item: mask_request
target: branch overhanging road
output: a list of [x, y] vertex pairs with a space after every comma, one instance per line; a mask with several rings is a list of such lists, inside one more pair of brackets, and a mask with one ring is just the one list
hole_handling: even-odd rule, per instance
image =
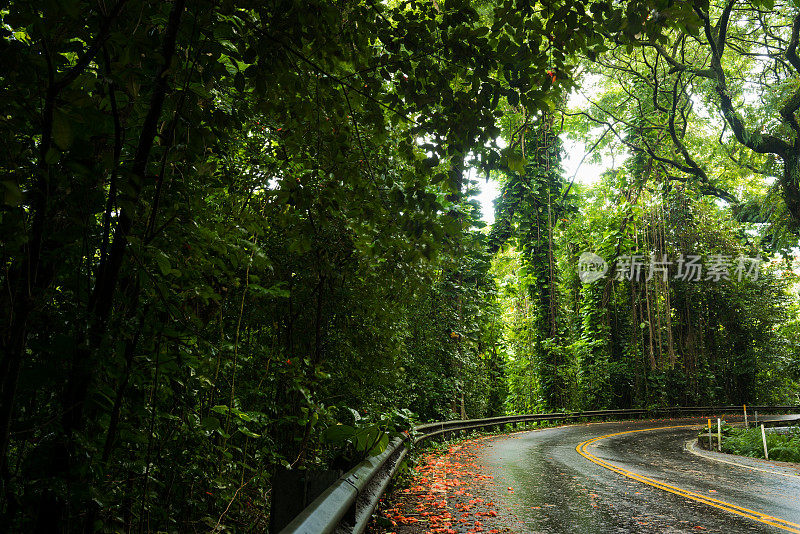
[[[753, 469], [716, 461], [687, 451], [684, 443], [694, 438], [703, 424], [695, 420], [601, 423], [559, 427], [468, 441], [436, 459], [436, 473], [449, 474], [450, 481], [427, 475], [411, 492], [394, 496], [396, 516], [410, 515], [414, 521], [410, 524], [400, 523], [386, 532], [410, 533], [427, 532], [517, 532], [521, 533], [694, 532], [800, 532], [800, 474], [780, 475], [765, 468]], [[433, 499], [426, 501], [424, 487], [427, 482], [436, 487]], [[436, 516], [424, 513], [426, 503], [436, 502]]]

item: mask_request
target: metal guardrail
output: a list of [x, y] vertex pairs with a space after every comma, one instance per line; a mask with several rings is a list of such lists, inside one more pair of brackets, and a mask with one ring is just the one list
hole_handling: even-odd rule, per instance
[[[405, 437], [392, 440], [383, 453], [365, 460], [343, 475], [302, 511], [291, 523], [281, 530], [281, 534], [296, 534], [363, 533], [378, 502], [409, 450], [407, 443], [411, 438]], [[414, 429], [413, 444], [435, 437], [458, 432], [504, 426], [510, 423], [516, 429], [518, 425], [536, 422], [568, 421], [593, 418], [610, 419], [648, 417], [715, 415], [726, 412], [738, 412], [742, 406], [700, 406], [651, 409], [604, 410], [506, 416], [468, 420], [454, 420], [417, 425]], [[750, 406], [760, 412], [788, 412], [800, 410], [800, 406]]]

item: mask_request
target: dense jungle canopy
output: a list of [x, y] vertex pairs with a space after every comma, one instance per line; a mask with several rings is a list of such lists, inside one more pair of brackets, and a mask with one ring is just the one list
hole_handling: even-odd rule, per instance
[[[278, 469], [345, 468], [378, 451], [413, 422], [561, 410], [742, 403], [797, 403], [800, 389], [800, 320], [795, 256], [800, 232], [800, 8], [790, 0], [260, 0], [5, 0], [0, 7], [0, 262], [0, 524], [14, 532], [128, 532], [263, 531], [268, 527], [271, 479]], [[586, 182], [563, 170], [567, 149], [606, 169]], [[485, 224], [476, 195], [488, 180], [500, 184], [493, 224]], [[585, 251], [605, 259], [606, 277], [587, 282], [579, 268]], [[686, 276], [690, 256], [706, 269]]]

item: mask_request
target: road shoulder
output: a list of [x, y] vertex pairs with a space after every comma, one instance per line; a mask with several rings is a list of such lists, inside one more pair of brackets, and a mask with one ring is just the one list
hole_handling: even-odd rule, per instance
[[714, 461], [724, 463], [746, 469], [765, 472], [780, 476], [800, 478], [800, 465], [788, 462], [770, 461], [762, 459], [735, 455], [702, 449], [698, 444], [698, 440], [695, 438], [684, 443], [685, 449], [691, 453], [704, 458]]

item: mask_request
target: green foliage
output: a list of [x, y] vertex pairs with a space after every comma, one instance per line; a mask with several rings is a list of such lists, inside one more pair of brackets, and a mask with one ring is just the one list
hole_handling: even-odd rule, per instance
[[[643, 162], [579, 197], [568, 196], [558, 168], [559, 144], [542, 126], [573, 86], [576, 56], [609, 53], [612, 38], [631, 47], [641, 35], [662, 44], [668, 31], [698, 32], [698, 19], [687, 3], [631, 2], [478, 2], [231, 0], [11, 2], [0, 9], [0, 101], [0, 236], [0, 482], [2, 523], [17, 531], [265, 531], [274, 470], [340, 467], [377, 452], [410, 423], [410, 409], [421, 421], [585, 405], [606, 406], [797, 395], [797, 319], [777, 271], [758, 283], [671, 289], [658, 293], [659, 310], [690, 311], [671, 331], [701, 322], [704, 342], [691, 342], [679, 358], [646, 364], [653, 328], [642, 338], [641, 317], [625, 313], [653, 288], [616, 284], [608, 291], [581, 285], [570, 266], [582, 247], [619, 254], [634, 250], [637, 235], [623, 219], [646, 228], [660, 193], [648, 192], [648, 205], [634, 201], [631, 192], [647, 183]], [[705, 252], [746, 250], [746, 231], [712, 204], [693, 201], [684, 235], [672, 235], [672, 246], [685, 239]], [[480, 221], [468, 168], [505, 176], [498, 221], [489, 232]], [[782, 107], [795, 89], [788, 81], [768, 105]], [[755, 393], [754, 379], [775, 384], [772, 390]], [[663, 180], [656, 183], [668, 205], [671, 192]], [[792, 229], [769, 238], [785, 246]], [[767, 169], [775, 162], [754, 158], [751, 165]], [[497, 147], [502, 134], [511, 148]]]
[[[480, 13], [468, 3], [366, 2], [115, 2], [107, 6], [82, 0], [40, 4], [19, 0], [2, 9], [2, 134], [0, 191], [2, 359], [0, 446], [4, 522], [19, 530], [264, 530], [270, 475], [277, 467], [317, 468], [333, 462], [336, 453], [323, 434], [341, 422], [357, 429], [347, 440], [359, 455], [378, 452], [389, 434], [379, 415], [410, 407], [426, 418], [500, 413], [502, 387], [488, 258], [463, 170], [468, 157], [487, 164], [500, 158], [494, 143], [501, 99], [512, 93], [532, 108], [548, 108], [549, 93], [539, 86], [546, 51], [522, 45], [516, 22], [538, 20], [524, 37], [539, 38], [547, 32], [536, 12], [519, 13], [503, 2]], [[559, 34], [577, 27], [587, 17], [567, 8], [553, 20]], [[376, 425], [365, 431], [345, 420], [351, 408]], [[568, 73], [566, 57], [559, 57], [552, 65]], [[566, 73], [554, 93], [569, 85]]]
[[[567, 223], [554, 227], [555, 270], [550, 272], [545, 255], [539, 258], [538, 267], [525, 257], [536, 249], [506, 250], [496, 261], [495, 270], [507, 308], [504, 316], [509, 353], [506, 371], [510, 390], [508, 410], [518, 412], [555, 408], [586, 409], [766, 402], [797, 402], [798, 381], [791, 367], [799, 360], [796, 345], [789, 341], [796, 321], [794, 275], [787, 263], [765, 263], [757, 279], [737, 278], [693, 282], [673, 281], [679, 255], [699, 254], [707, 261], [714, 255], [760, 257], [761, 251], [752, 243], [763, 227], [736, 221], [729, 210], [682, 186], [675, 186], [656, 174], [651, 158], [636, 151], [623, 167], [608, 172], [594, 188], [576, 188], [580, 212], [567, 215]], [[666, 254], [673, 263], [667, 279], [615, 279], [619, 258], [641, 254], [649, 265], [649, 256]], [[556, 287], [556, 336], [541, 330], [536, 309], [549, 309], [524, 289], [546, 287], [551, 279]], [[608, 274], [597, 282], [583, 283], [577, 275], [578, 258], [585, 250], [594, 252], [608, 261]], [[508, 213], [521, 218], [526, 213], [512, 195], [512, 203], [502, 198], [500, 216], [491, 233], [498, 238], [520, 231], [508, 223]], [[557, 403], [547, 399], [543, 391], [562, 390]], [[541, 232], [528, 237], [529, 243], [544, 240]]]
[[570, 374], [567, 362], [569, 357], [562, 345], [562, 326], [558, 309], [557, 287], [559, 282], [556, 266], [558, 250], [554, 237], [559, 227], [574, 208], [566, 197], [566, 185], [560, 171], [561, 144], [553, 128], [554, 115], [546, 115], [537, 122], [529, 126], [526, 121], [513, 133], [529, 151], [528, 161], [512, 149], [508, 153], [501, 196], [496, 203], [496, 220], [489, 235], [490, 249], [496, 251], [509, 242], [513, 242], [520, 254], [520, 265], [517, 274], [517, 298], [521, 300], [524, 310], [516, 316], [512, 341], [515, 345], [515, 364], [509, 371], [511, 375], [508, 403], [511, 410], [515, 412], [555, 409], [568, 405]]
[[395, 410], [379, 415], [373, 420], [373, 416], [362, 417], [357, 411], [350, 409], [354, 421], [354, 425], [339, 424], [328, 426], [323, 433], [323, 440], [339, 449], [337, 456], [347, 462], [348, 467], [354, 465], [368, 456], [378, 455], [384, 451], [392, 439], [401, 436], [403, 432], [408, 432], [412, 425], [412, 413], [406, 409]]
[[[764, 458], [763, 442], [760, 427], [748, 429], [735, 428], [731, 427], [729, 431], [724, 433], [722, 444], [722, 452], [757, 458]], [[788, 433], [766, 432], [766, 438], [770, 460], [800, 463], [800, 429], [793, 427]]]

